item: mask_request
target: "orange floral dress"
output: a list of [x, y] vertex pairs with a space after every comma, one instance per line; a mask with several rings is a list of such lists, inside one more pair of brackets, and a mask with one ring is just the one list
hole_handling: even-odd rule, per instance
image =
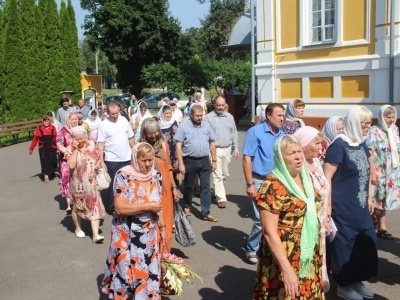
[[[259, 209], [265, 209], [274, 214], [279, 214], [278, 229], [278, 234], [282, 242], [283, 247], [288, 259], [297, 275], [299, 274], [300, 254], [300, 244], [302, 227], [307, 207], [304, 201], [289, 192], [281, 182], [271, 173], [266, 179], [258, 191], [256, 197], [256, 203]], [[262, 238], [259, 253], [253, 299], [292, 300], [286, 294], [280, 267], [274, 257], [265, 238]], [[320, 243], [315, 246], [313, 261], [314, 277], [311, 279], [299, 278], [299, 288], [300, 296], [292, 299], [300, 300], [319, 299], [325, 299], [323, 284], [322, 268], [323, 258], [323, 249]], [[315, 199], [317, 211], [319, 211], [323, 203], [322, 199], [316, 190], [315, 193]]]
[[[160, 266], [159, 243], [157, 225], [158, 215], [151, 212], [145, 212], [129, 216], [114, 215], [112, 222], [112, 227], [111, 242], [106, 264], [103, 281], [101, 287], [103, 293], [109, 295], [109, 299], [120, 300], [126, 300], [131, 294], [135, 300], [157, 300], [162, 298], [159, 294]], [[114, 185], [114, 195], [119, 197], [126, 198], [129, 203], [138, 204], [150, 202], [161, 202], [161, 189], [162, 183], [160, 173], [155, 171], [150, 184], [150, 193], [146, 194], [139, 181], [132, 178], [127, 174], [118, 171], [115, 178]]]

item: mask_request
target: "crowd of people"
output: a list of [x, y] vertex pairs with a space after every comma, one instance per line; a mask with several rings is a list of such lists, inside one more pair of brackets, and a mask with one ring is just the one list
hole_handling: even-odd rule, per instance
[[[271, 103], [266, 107], [264, 121], [250, 128], [245, 134], [242, 161], [247, 196], [253, 198], [254, 223], [244, 246], [247, 260], [250, 264], [257, 264], [253, 299], [325, 299], [325, 294], [330, 288], [330, 279], [337, 283], [337, 296], [350, 300], [372, 299], [374, 294], [362, 283], [378, 273], [377, 237], [390, 240], [394, 238], [386, 226], [385, 211], [399, 208], [398, 174], [400, 138], [396, 125], [397, 115], [393, 106], [385, 105], [379, 109], [378, 124], [372, 126], [372, 112], [362, 106], [352, 107], [345, 117], [330, 117], [321, 131], [304, 124], [303, 118], [305, 103], [301, 100], [288, 101], [286, 108], [279, 103]], [[133, 97], [125, 117], [118, 102], [107, 103], [106, 111], [86, 109], [79, 104], [79, 108], [71, 108], [65, 98], [56, 117], [51, 111], [43, 117], [43, 124], [38, 127], [28, 151], [30, 155], [38, 144], [43, 178], [46, 183], [54, 176], [58, 161], [60, 172], [60, 191], [67, 203], [67, 213], [71, 214], [77, 238], [82, 238], [86, 235], [81, 226], [82, 219], [91, 221], [93, 243], [101, 243], [105, 238], [99, 234], [99, 221], [108, 210], [112, 215], [112, 236], [101, 289], [111, 299], [126, 299], [133, 295], [134, 299], [160, 299], [160, 253], [169, 253], [172, 247], [174, 204], [180, 200], [179, 187], [182, 183], [182, 203], [186, 216], [192, 216], [192, 200], [198, 189], [201, 219], [210, 222], [219, 221], [211, 213], [211, 202], [214, 197], [219, 209], [225, 209], [229, 203], [225, 188], [232, 157], [239, 158], [239, 143], [236, 125], [223, 97], [216, 97], [213, 111], [208, 113], [202, 93], [193, 96], [183, 114], [175, 99], [162, 98], [158, 114], [152, 115], [145, 102], [138, 101]], [[96, 171], [100, 168], [106, 169], [112, 180], [103, 200], [97, 188]], [[215, 187], [211, 191], [211, 178]]]

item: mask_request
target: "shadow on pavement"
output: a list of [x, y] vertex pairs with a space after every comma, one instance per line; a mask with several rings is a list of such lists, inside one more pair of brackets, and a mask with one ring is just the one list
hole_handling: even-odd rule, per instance
[[234, 195], [228, 194], [227, 196], [228, 202], [228, 206], [230, 202], [236, 204], [239, 209], [238, 211], [238, 215], [243, 218], [248, 218], [253, 219], [254, 215], [252, 205], [252, 199], [249, 197], [241, 195]]
[[389, 261], [388, 259], [384, 258], [379, 258], [378, 261], [378, 276], [373, 278], [368, 282], [373, 283], [381, 282], [386, 284], [390, 286], [400, 285], [400, 266]]
[[[332, 278], [330, 278], [330, 289], [326, 295], [326, 300], [343, 300], [343, 299], [337, 296], [337, 291], [336, 293], [337, 287], [337, 286], [335, 282], [334, 282]], [[381, 296], [378, 294], [374, 294], [374, 300], [389, 300], [388, 298]], [[372, 287], [372, 292], [374, 292], [373, 288]], [[371, 280], [370, 282], [372, 282]]]
[[216, 300], [248, 300], [252, 299], [253, 288], [254, 284], [255, 276], [255, 271], [253, 271], [241, 268], [237, 268], [230, 266], [225, 265], [220, 268], [215, 278], [215, 282], [221, 291], [222, 292], [209, 288], [203, 288], [199, 290], [200, 299], [209, 300], [209, 299]]
[[400, 257], [400, 238], [396, 238], [393, 240], [386, 240], [378, 237], [378, 250], [390, 253], [398, 257]]
[[54, 199], [57, 203], [58, 201], [59, 206], [59, 210], [66, 210], [67, 208], [67, 203], [64, 197], [63, 197], [59, 194], [54, 197]]
[[228, 251], [234, 254], [241, 259], [246, 262], [245, 253], [243, 249], [247, 236], [248, 235], [237, 229], [220, 226], [212, 226], [209, 230], [202, 232], [202, 236], [205, 242], [212, 246], [218, 250], [223, 251]]

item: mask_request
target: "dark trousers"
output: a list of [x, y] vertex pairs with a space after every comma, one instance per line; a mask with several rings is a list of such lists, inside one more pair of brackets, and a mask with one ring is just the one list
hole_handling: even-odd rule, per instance
[[183, 160], [185, 168], [184, 187], [183, 199], [185, 208], [189, 208], [192, 206], [192, 202], [194, 186], [196, 175], [198, 175], [200, 180], [200, 196], [201, 212], [202, 216], [208, 216], [210, 213], [211, 199], [210, 184], [211, 166], [209, 156], [198, 159], [196, 158], [184, 157]]
[[109, 210], [113, 212], [115, 210], [114, 205], [114, 180], [116, 172], [123, 167], [124, 167], [130, 164], [130, 161], [121, 162], [117, 162], [105, 161], [105, 163], [107, 167], [107, 171], [111, 178], [111, 182], [108, 191]]

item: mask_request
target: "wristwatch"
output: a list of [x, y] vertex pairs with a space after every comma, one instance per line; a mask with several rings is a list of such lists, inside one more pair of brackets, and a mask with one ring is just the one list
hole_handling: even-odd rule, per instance
[[254, 181], [251, 183], [246, 183], [246, 187], [249, 188], [253, 185], [254, 185]]
[[212, 162], [217, 162], [217, 160], [212, 160]]

